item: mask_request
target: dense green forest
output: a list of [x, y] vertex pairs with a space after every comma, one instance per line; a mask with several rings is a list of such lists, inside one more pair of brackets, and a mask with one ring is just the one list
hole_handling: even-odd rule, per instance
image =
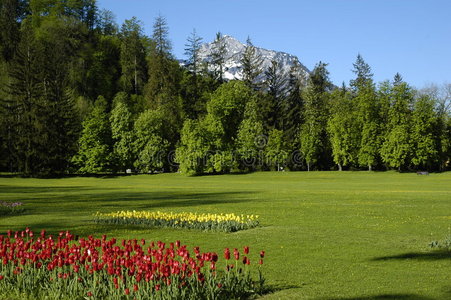
[[[124, 173], [128, 169], [141, 173], [179, 171], [185, 174], [240, 172], [281, 169], [298, 170], [363, 169], [368, 170], [418, 170], [443, 171], [450, 167], [451, 147], [450, 84], [417, 91], [396, 74], [392, 80], [375, 84], [370, 67], [359, 54], [352, 67], [356, 77], [347, 85], [336, 87], [329, 80], [326, 63], [318, 62], [306, 84], [298, 78], [294, 69], [288, 79], [282, 75], [275, 62], [267, 71], [262, 70], [260, 59], [249, 39], [242, 58], [243, 80], [223, 80], [225, 52], [221, 34], [217, 35], [209, 67], [199, 60], [197, 53], [203, 40], [194, 31], [186, 40], [186, 63], [182, 67], [172, 53], [168, 27], [165, 18], [160, 16], [154, 20], [152, 37], [144, 36], [142, 22], [133, 18], [118, 26], [111, 11], [98, 9], [95, 0], [1, 0], [0, 6], [0, 172], [17, 172], [25, 176], [46, 176], [81, 173]], [[263, 71], [266, 75], [264, 83], [256, 80]]]

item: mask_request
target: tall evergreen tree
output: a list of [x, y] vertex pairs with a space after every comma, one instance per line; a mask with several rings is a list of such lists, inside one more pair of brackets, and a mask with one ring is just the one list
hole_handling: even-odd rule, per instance
[[97, 27], [101, 34], [104, 35], [108, 36], [112, 36], [117, 34], [119, 30], [118, 24], [116, 22], [116, 18], [113, 12], [109, 10], [105, 9], [103, 9], [99, 11], [98, 16]]
[[17, 46], [20, 41], [20, 20], [24, 17], [26, 9], [26, 5], [25, 1], [21, 0], [4, 0], [0, 2], [0, 61], [3, 60], [8, 62], [12, 59], [15, 52]]
[[202, 38], [198, 36], [194, 28], [193, 31], [190, 36], [189, 36], [185, 45], [185, 54], [187, 57], [186, 64], [188, 72], [185, 76], [186, 80], [184, 83], [185, 90], [184, 97], [184, 109], [186, 113], [189, 118], [193, 118], [197, 117], [196, 109], [195, 107], [199, 100], [201, 92], [200, 84], [198, 83], [203, 79], [198, 79], [201, 72], [201, 61], [199, 57], [199, 51], [202, 44]]
[[214, 68], [214, 75], [216, 79], [220, 82], [224, 81], [225, 64], [226, 56], [227, 52], [225, 39], [223, 35], [219, 32], [218, 32], [214, 41], [213, 44], [212, 50], [210, 56], [210, 61]]
[[169, 28], [166, 19], [160, 14], [155, 20], [153, 27], [153, 33], [152, 38], [155, 43], [155, 48], [158, 56], [164, 56], [169, 57], [172, 50], [172, 46], [168, 36], [169, 34]]
[[190, 72], [195, 76], [197, 76], [200, 71], [200, 66], [199, 66], [201, 62], [199, 56], [199, 51], [201, 47], [202, 43], [202, 37], [198, 36], [195, 29], [194, 28], [191, 34], [187, 39], [187, 43], [185, 45], [185, 54], [187, 58], [186, 63], [187, 61], [187, 67]]
[[256, 48], [252, 43], [251, 38], [247, 37], [245, 49], [240, 60], [242, 67], [242, 74], [243, 80], [251, 89], [257, 90], [260, 88], [260, 84], [257, 81], [258, 78], [263, 71], [262, 66], [263, 60], [261, 56], [258, 52]]
[[272, 60], [269, 68], [265, 72], [266, 80], [265, 78], [265, 83], [267, 90], [268, 95], [272, 102], [272, 113], [269, 119], [272, 123], [271, 125], [278, 129], [284, 128], [284, 123], [283, 125], [284, 118], [283, 114], [285, 109], [285, 98], [287, 95], [287, 78], [280, 64], [276, 60]]
[[302, 122], [303, 101], [301, 96], [301, 92], [302, 82], [300, 77], [299, 79], [299, 64], [295, 63], [290, 69], [289, 77], [287, 85], [287, 95], [284, 102], [282, 113], [280, 117], [283, 118], [283, 130], [288, 143], [289, 147], [293, 150], [297, 149], [299, 131], [299, 127]]
[[40, 160], [38, 148], [41, 146], [41, 133], [40, 129], [43, 125], [41, 110], [43, 105], [42, 100], [43, 91], [42, 76], [42, 51], [35, 39], [33, 30], [29, 22], [23, 22], [21, 38], [12, 64], [14, 67], [10, 69], [11, 84], [7, 88], [7, 94], [8, 100], [2, 102], [2, 107], [6, 110], [7, 122], [12, 125], [8, 134], [10, 147], [10, 153], [17, 165], [17, 170], [27, 176], [32, 175], [38, 172]]
[[149, 103], [149, 107], [153, 108], [157, 108], [161, 106], [172, 106], [179, 101], [179, 86], [181, 75], [181, 71], [178, 62], [172, 58], [171, 47], [171, 43], [168, 38], [168, 27], [165, 20], [162, 16], [158, 16], [154, 22], [152, 39], [153, 43], [148, 60], [149, 79], [146, 86], [146, 98]]
[[366, 86], [373, 84], [372, 79], [373, 75], [371, 72], [371, 68], [364, 60], [363, 58], [359, 53], [353, 66], [354, 67], [353, 71], [356, 75], [356, 79], [351, 80], [350, 84], [353, 89], [358, 90], [363, 87]]
[[121, 82], [123, 90], [128, 93], [141, 94], [147, 79], [146, 56], [146, 50], [143, 42], [142, 23], [134, 17], [131, 19], [125, 20], [121, 28], [120, 36], [121, 42], [120, 62], [122, 70]]

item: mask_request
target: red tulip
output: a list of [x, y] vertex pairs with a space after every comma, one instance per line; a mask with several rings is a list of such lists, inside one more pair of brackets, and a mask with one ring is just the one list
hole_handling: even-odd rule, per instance
[[265, 251], [262, 250], [260, 253], [260, 257], [263, 258], [264, 258], [265, 254]]
[[234, 251], [234, 255], [236, 260], [239, 260], [240, 255], [238, 249], [235, 248]]
[[245, 255], [249, 254], [249, 248], [250, 247], [246, 246], [244, 248], [244, 254], [247, 254]]
[[224, 258], [227, 260], [231, 259], [230, 258], [230, 252], [229, 248], [226, 248], [224, 251]]
[[126, 288], [124, 292], [126, 294], [124, 295], [129, 295], [130, 293], [130, 292], [129, 288]]
[[93, 295], [91, 291], [89, 291], [88, 293], [87, 291], [87, 295], [88, 297], [92, 297]]

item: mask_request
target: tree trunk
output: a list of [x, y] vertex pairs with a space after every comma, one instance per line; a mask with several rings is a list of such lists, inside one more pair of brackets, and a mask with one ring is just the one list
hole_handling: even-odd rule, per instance
[[307, 162], [308, 172], [310, 171], [310, 164], [311, 163]]
[[135, 54], [134, 61], [134, 86], [135, 94], [138, 94], [137, 87], [137, 59]]
[[339, 171], [342, 171], [342, 165], [340, 164], [338, 164]]
[[372, 166], [370, 164], [368, 167], [368, 171], [372, 171]]

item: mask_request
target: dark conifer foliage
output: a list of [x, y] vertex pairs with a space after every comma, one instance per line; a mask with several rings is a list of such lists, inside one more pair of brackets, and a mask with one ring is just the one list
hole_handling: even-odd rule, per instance
[[210, 62], [214, 69], [214, 73], [215, 79], [222, 83], [224, 81], [225, 63], [226, 55], [227, 51], [226, 47], [225, 38], [222, 34], [221, 32], [218, 32], [215, 39], [213, 43], [213, 49], [211, 53]]
[[259, 90], [262, 85], [258, 82], [258, 78], [263, 72], [262, 66], [263, 60], [261, 56], [257, 51], [256, 47], [252, 43], [252, 42], [249, 36], [246, 41], [246, 47], [241, 59], [243, 81], [251, 88], [255, 90]]

